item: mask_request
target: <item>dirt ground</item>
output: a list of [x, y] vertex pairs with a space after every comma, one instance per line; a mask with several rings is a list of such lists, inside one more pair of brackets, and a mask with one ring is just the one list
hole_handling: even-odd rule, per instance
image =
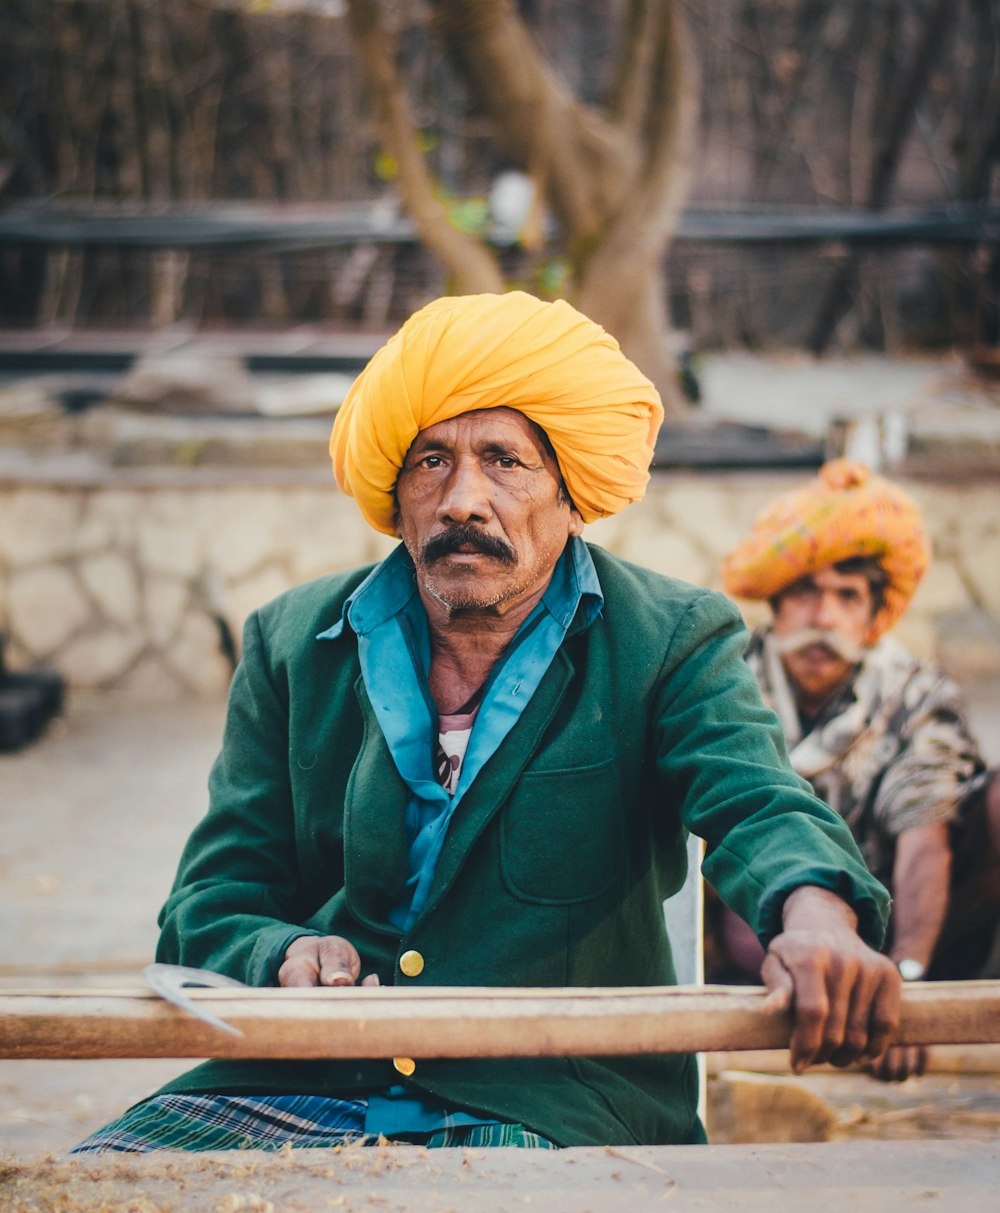
[[65, 1160], [0, 1163], [0, 1205], [9, 1213], [178, 1213], [267, 1213], [331, 1209], [344, 1213], [446, 1213], [506, 1213], [543, 1208], [547, 1213], [612, 1213], [669, 1209], [673, 1213], [834, 1213], [909, 1213], [913, 1210], [979, 1213], [994, 1206], [1000, 1172], [1000, 1159], [993, 1143], [971, 1141], [878, 1143], [857, 1141], [815, 1144], [702, 1147], [596, 1147], [561, 1150], [429, 1150], [407, 1145], [221, 1154], [94, 1156]]

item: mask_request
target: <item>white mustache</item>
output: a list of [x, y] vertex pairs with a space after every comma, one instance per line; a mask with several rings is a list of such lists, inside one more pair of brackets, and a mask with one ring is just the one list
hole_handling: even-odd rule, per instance
[[834, 652], [842, 660], [853, 663], [859, 662], [864, 654], [864, 648], [838, 632], [813, 627], [798, 630], [782, 637], [774, 637], [775, 647], [779, 655], [794, 652], [815, 644], [820, 644]]

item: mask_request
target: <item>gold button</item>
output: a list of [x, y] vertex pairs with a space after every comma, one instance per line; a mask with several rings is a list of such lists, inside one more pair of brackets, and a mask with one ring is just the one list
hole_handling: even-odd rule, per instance
[[423, 971], [425, 963], [423, 957], [418, 951], [412, 950], [408, 950], [401, 955], [399, 962], [399, 966], [403, 974], [409, 977], [416, 977]]
[[416, 1066], [413, 1059], [405, 1057], [397, 1057], [392, 1059], [393, 1068], [403, 1076], [409, 1077], [415, 1072]]

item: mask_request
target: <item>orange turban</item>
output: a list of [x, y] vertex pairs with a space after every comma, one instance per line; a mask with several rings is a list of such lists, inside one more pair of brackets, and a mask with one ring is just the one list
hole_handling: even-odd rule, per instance
[[416, 312], [366, 366], [338, 411], [329, 447], [340, 489], [356, 498], [366, 521], [385, 534], [394, 534], [394, 486], [408, 449], [419, 431], [468, 411], [497, 407], [517, 409], [545, 431], [556, 453], [567, 489], [585, 523], [614, 513], [643, 496], [663, 409], [656, 389], [621, 352], [613, 337], [562, 300], [547, 304], [523, 292], [440, 298]]
[[749, 536], [722, 561], [723, 588], [734, 597], [770, 600], [795, 581], [841, 561], [859, 557], [878, 557], [888, 580], [884, 603], [872, 625], [873, 640], [899, 620], [929, 564], [930, 547], [919, 512], [911, 498], [899, 488], [871, 472], [864, 464], [841, 458], [825, 464], [816, 479], [801, 489], [785, 494], [759, 515]]

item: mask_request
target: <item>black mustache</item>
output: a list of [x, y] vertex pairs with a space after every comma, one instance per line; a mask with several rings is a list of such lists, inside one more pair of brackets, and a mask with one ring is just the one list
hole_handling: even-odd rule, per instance
[[422, 559], [426, 564], [447, 555], [457, 553], [463, 548], [470, 548], [485, 555], [496, 558], [505, 564], [513, 565], [517, 564], [517, 555], [513, 548], [503, 540], [485, 533], [470, 525], [460, 525], [432, 537], [427, 541], [422, 550]]

